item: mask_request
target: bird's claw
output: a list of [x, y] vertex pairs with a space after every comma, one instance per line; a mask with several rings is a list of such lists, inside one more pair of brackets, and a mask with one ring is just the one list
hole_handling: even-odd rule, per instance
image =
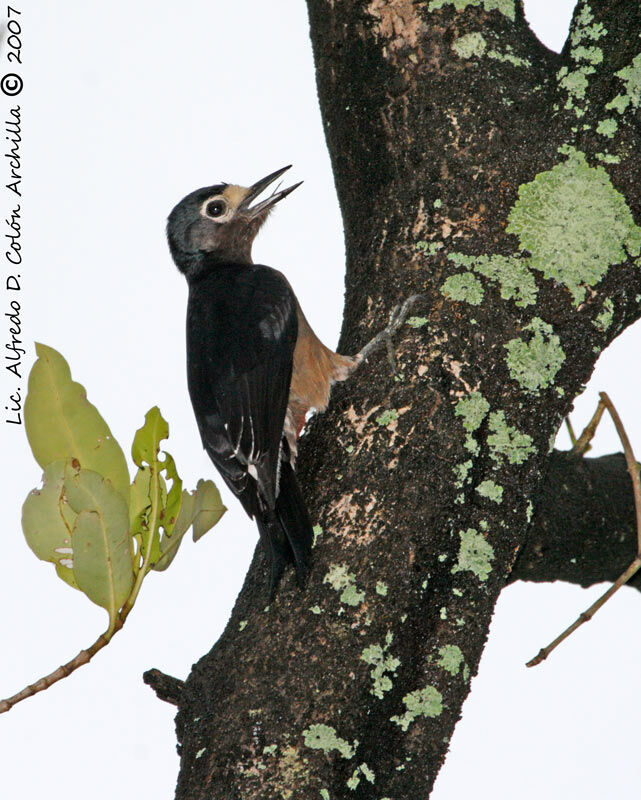
[[420, 299], [424, 299], [424, 295], [416, 294], [406, 299], [403, 303], [395, 306], [391, 311], [387, 327], [377, 334], [360, 352], [357, 357], [360, 364], [364, 360], [385, 340], [388, 359], [393, 374], [397, 376], [396, 360], [392, 337], [404, 323], [412, 306]]

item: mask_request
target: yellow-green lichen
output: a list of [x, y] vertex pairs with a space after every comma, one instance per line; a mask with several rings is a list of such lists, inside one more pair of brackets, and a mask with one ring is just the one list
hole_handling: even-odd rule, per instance
[[353, 757], [358, 746], [357, 740], [351, 745], [344, 739], [340, 738], [334, 728], [323, 724], [314, 724], [303, 731], [304, 744], [311, 749], [320, 749], [327, 753], [332, 751], [337, 750], [343, 758], [349, 759]]
[[614, 109], [622, 115], [630, 105], [634, 108], [638, 108], [641, 102], [641, 52], [632, 61], [630, 65], [616, 72], [615, 75], [622, 80], [625, 85], [625, 91], [619, 94], [610, 102], [606, 105], [606, 109]]
[[434, 255], [444, 246], [442, 242], [429, 242], [421, 240], [417, 242], [415, 246], [417, 250], [427, 253], [429, 255]]
[[489, 279], [499, 283], [501, 298], [506, 299], [513, 299], [517, 307], [525, 307], [536, 302], [537, 288], [533, 274], [528, 268], [529, 260], [520, 256], [483, 255], [477, 256], [470, 256], [459, 253], [453, 253], [448, 256], [449, 260], [458, 265], [471, 269]]
[[461, 649], [455, 645], [445, 645], [439, 649], [439, 658], [437, 662], [440, 667], [454, 676], [458, 674], [461, 666], [465, 660]]
[[247, 620], [242, 620], [239, 624], [239, 631], [242, 632], [245, 628], [247, 626], [248, 622]]
[[473, 32], [464, 35], [456, 39], [452, 44], [452, 48], [460, 58], [467, 59], [475, 56], [482, 57], [486, 49], [486, 42], [483, 36], [480, 32]]
[[406, 320], [406, 324], [413, 328], [418, 328], [422, 327], [427, 324], [428, 320], [427, 318], [415, 316], [411, 316]]
[[595, 158], [596, 158], [604, 163], [616, 164], [620, 163], [620, 157], [615, 155], [600, 152], [595, 154]]
[[478, 391], [472, 393], [467, 397], [461, 398], [457, 403], [455, 410], [455, 415], [463, 417], [463, 427], [469, 434], [477, 430], [489, 412], [490, 406], [489, 402]]
[[266, 745], [263, 749], [263, 754], [268, 755], [274, 755], [276, 751], [278, 746], [275, 744], [267, 746]]
[[399, 415], [397, 409], [390, 409], [385, 411], [381, 414], [375, 418], [376, 421], [379, 426], [387, 426], [393, 421], [397, 420]]
[[320, 615], [322, 613], [322, 609], [317, 605], [315, 605], [309, 608], [309, 609], [312, 613], [316, 615]]
[[506, 51], [502, 52], [495, 49], [490, 50], [487, 52], [487, 56], [492, 59], [499, 61], [499, 62], [510, 63], [514, 66], [528, 67], [531, 66], [531, 62], [527, 59], [515, 55], [511, 52], [512, 48], [508, 45], [506, 45]]
[[612, 138], [615, 134], [618, 128], [618, 124], [615, 118], [608, 118], [600, 121], [597, 126], [596, 132], [609, 138]]
[[456, 465], [452, 468], [455, 476], [457, 480], [455, 482], [455, 488], [462, 488], [467, 479], [468, 472], [472, 468], [473, 464], [471, 459], [464, 462]]
[[573, 110], [576, 116], [580, 118], [585, 114], [586, 91], [589, 85], [589, 76], [595, 73], [595, 66], [603, 61], [602, 49], [592, 44], [607, 33], [602, 23], [593, 23], [594, 16], [586, 3], [576, 18], [570, 38], [570, 58], [573, 66], [564, 66], [557, 72], [558, 87], [568, 93], [564, 107], [567, 110]]
[[491, 433], [487, 439], [487, 443], [490, 448], [490, 455], [497, 464], [504, 458], [511, 464], [523, 464], [535, 450], [530, 435], [522, 433], [516, 428], [507, 424], [503, 410], [490, 414], [489, 427]]
[[351, 778], [347, 782], [347, 787], [351, 790], [355, 790], [358, 786], [360, 782], [360, 778], [361, 774], [364, 779], [373, 784], [375, 781], [375, 773], [370, 769], [366, 763], [363, 763], [357, 767], [352, 774]]
[[442, 712], [443, 706], [441, 693], [434, 686], [428, 686], [422, 689], [411, 692], [403, 697], [403, 702], [406, 708], [405, 713], [401, 716], [397, 715], [390, 718], [390, 720], [400, 726], [406, 732], [410, 724], [419, 716], [434, 717], [439, 716]]
[[327, 789], [322, 789], [320, 792], [321, 799], [324, 800], [331, 800], [329, 792]]
[[599, 315], [593, 320], [593, 324], [600, 330], [604, 332], [609, 328], [612, 322], [614, 313], [614, 305], [611, 298], [606, 298], [603, 305], [603, 309]]
[[335, 591], [341, 592], [340, 598], [341, 602], [351, 606], [357, 606], [365, 599], [365, 592], [358, 590], [355, 579], [355, 575], [350, 572], [346, 564], [331, 564], [327, 573], [323, 579], [323, 583], [329, 583]]
[[506, 361], [511, 377], [518, 382], [521, 387], [530, 393], [536, 393], [552, 384], [557, 373], [565, 359], [565, 354], [561, 346], [559, 337], [553, 333], [553, 327], [536, 316], [523, 330], [533, 332], [530, 341], [526, 342], [519, 338], [512, 339], [505, 346], [508, 352], [506, 357]]
[[378, 581], [376, 585], [376, 593], [382, 596], [386, 596], [388, 593], [388, 588], [387, 584], [381, 581]]
[[366, 647], [362, 652], [360, 658], [372, 667], [370, 673], [373, 685], [369, 692], [381, 700], [385, 692], [389, 691], [393, 685], [392, 680], [386, 673], [394, 674], [401, 662], [398, 658], [387, 654], [393, 637], [389, 632], [384, 647], [377, 643]]
[[603, 278], [610, 266], [624, 262], [629, 256], [638, 256], [641, 251], [641, 229], [636, 225], [623, 195], [614, 188], [604, 167], [590, 167], [584, 153], [566, 146], [567, 160], [536, 176], [534, 180], [519, 187], [519, 198], [510, 213], [507, 231], [518, 236], [522, 248], [531, 251], [530, 267], [542, 271], [545, 278], [554, 279], [568, 288], [576, 306], [585, 298], [585, 286], [593, 286]]
[[451, 573], [455, 574], [462, 571], [470, 571], [478, 577], [481, 582], [487, 580], [492, 569], [491, 563], [494, 558], [494, 550], [481, 533], [471, 528], [464, 531], [459, 531], [460, 543], [457, 564], [451, 569]]
[[476, 491], [482, 496], [491, 500], [498, 504], [502, 503], [503, 487], [488, 479], [483, 481], [476, 487]]
[[447, 297], [452, 300], [460, 302], [466, 302], [472, 305], [479, 305], [483, 299], [483, 288], [480, 282], [475, 276], [468, 272], [451, 276], [446, 279], [441, 288], [441, 292]]
[[447, 5], [453, 5], [457, 11], [461, 11], [470, 6], [482, 6], [488, 12], [496, 10], [506, 16], [513, 21], [515, 17], [515, 5], [514, 0], [431, 0], [427, 10], [432, 11], [440, 9]]
[[319, 525], [314, 525], [312, 530], [313, 532], [313, 538], [312, 547], [315, 547], [317, 542], [318, 537], [323, 534], [323, 528]]

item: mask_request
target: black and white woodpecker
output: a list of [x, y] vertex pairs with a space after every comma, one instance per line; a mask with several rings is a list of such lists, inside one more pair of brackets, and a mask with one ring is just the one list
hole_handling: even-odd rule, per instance
[[331, 384], [346, 379], [383, 340], [390, 346], [391, 335], [401, 325], [416, 295], [394, 310], [388, 326], [353, 357], [340, 355], [325, 347], [312, 330], [285, 275], [272, 268], [252, 263], [251, 251], [253, 240], [274, 206], [301, 184], [274, 191], [264, 200], [254, 203], [255, 199], [290, 167], [285, 167], [246, 187], [223, 183], [196, 190], [179, 202], [168, 217], [167, 233], [171, 256], [188, 281], [187, 338], [187, 368], [189, 392], [204, 447], [226, 483], [250, 516], [255, 519], [270, 561], [270, 597], [275, 591], [286, 563], [293, 562], [301, 586], [309, 570], [313, 535], [312, 524], [294, 472], [298, 438], [309, 410], [322, 411], [328, 406]]

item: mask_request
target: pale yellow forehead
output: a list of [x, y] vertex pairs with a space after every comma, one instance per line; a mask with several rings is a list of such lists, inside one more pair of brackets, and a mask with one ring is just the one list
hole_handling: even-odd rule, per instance
[[237, 208], [239, 204], [243, 201], [249, 192], [249, 188], [236, 185], [227, 185], [223, 191], [223, 195], [225, 198], [233, 208]]

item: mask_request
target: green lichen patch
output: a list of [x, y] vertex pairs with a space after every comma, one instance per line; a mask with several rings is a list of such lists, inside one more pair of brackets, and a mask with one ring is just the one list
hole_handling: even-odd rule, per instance
[[612, 138], [615, 134], [618, 128], [618, 124], [615, 118], [608, 118], [600, 121], [597, 126], [596, 132], [609, 138]]
[[263, 747], [263, 754], [266, 755], [273, 755], [276, 753], [278, 745], [277, 747], [276, 743], [271, 745]]
[[603, 278], [610, 266], [626, 261], [629, 256], [637, 256], [641, 250], [641, 229], [636, 225], [623, 196], [614, 188], [603, 166], [590, 167], [583, 153], [572, 148], [564, 148], [568, 156], [566, 161], [536, 176], [534, 180], [521, 186], [518, 199], [510, 213], [507, 231], [519, 237], [521, 247], [531, 252], [531, 267], [542, 272], [545, 278], [554, 279], [568, 288], [576, 306], [585, 298], [585, 286], [593, 286]]
[[476, 487], [476, 491], [482, 496], [491, 500], [498, 504], [502, 503], [503, 487], [488, 479], [483, 481]]
[[376, 585], [376, 593], [382, 596], [387, 596], [388, 592], [388, 588], [387, 584], [382, 581], [378, 581]]
[[471, 269], [489, 279], [499, 283], [501, 298], [506, 299], [513, 299], [517, 307], [525, 307], [536, 302], [537, 288], [533, 273], [528, 269], [529, 260], [521, 256], [510, 256], [492, 255], [469, 256], [459, 253], [451, 253], [447, 259], [458, 265]]
[[536, 303], [537, 291], [537, 286], [533, 275], [529, 269], [529, 260], [519, 256], [484, 255], [472, 257], [454, 253], [449, 256], [450, 260], [469, 268], [493, 281], [498, 282], [502, 299], [513, 299], [517, 307], [524, 307]]
[[499, 464], [502, 459], [506, 459], [511, 464], [523, 464], [535, 450], [532, 441], [532, 437], [527, 434], [522, 433], [516, 428], [507, 424], [503, 410], [490, 414], [489, 427], [491, 433], [487, 439], [487, 443], [490, 448], [490, 455], [495, 462]]
[[[373, 685], [369, 692], [381, 700], [385, 692], [389, 691], [393, 686], [391, 678], [386, 673], [394, 674], [401, 663], [399, 659], [388, 654], [389, 647], [391, 643], [391, 638], [384, 645], [374, 644], [367, 647], [362, 651], [360, 658], [368, 664], [372, 666], [370, 673]], [[392, 637], [389, 633], [388, 637]]]
[[389, 425], [392, 422], [398, 419], [399, 415], [397, 409], [388, 409], [378, 416], [375, 419], [378, 425], [385, 427]]
[[609, 328], [612, 322], [614, 313], [614, 305], [611, 298], [607, 298], [604, 302], [603, 309], [600, 314], [598, 314], [593, 323], [598, 329], [604, 332]]
[[324, 800], [331, 800], [329, 792], [327, 789], [322, 789], [320, 792], [321, 799]]
[[471, 433], [478, 429], [490, 410], [490, 403], [477, 391], [459, 400], [455, 408], [455, 415], [463, 417], [463, 426], [466, 431]]
[[481, 533], [472, 528], [459, 532], [460, 542], [457, 564], [451, 569], [451, 573], [455, 574], [462, 571], [470, 571], [478, 577], [481, 582], [487, 580], [492, 569], [491, 563], [494, 558], [494, 550]]
[[454, 676], [458, 674], [461, 666], [465, 660], [461, 649], [455, 645], [445, 645], [439, 649], [439, 657], [437, 662], [440, 667]]
[[590, 8], [586, 3], [577, 17], [570, 38], [570, 57], [573, 67], [563, 66], [557, 74], [557, 80], [560, 88], [568, 94], [564, 108], [568, 110], [573, 110], [576, 116], [580, 118], [585, 114], [586, 91], [589, 85], [589, 76], [595, 73], [595, 66], [603, 62], [603, 53], [600, 47], [593, 44], [607, 33], [602, 24], [593, 22], [594, 18]]
[[428, 686], [422, 689], [411, 692], [403, 697], [403, 702], [406, 708], [405, 713], [401, 716], [392, 716], [390, 720], [400, 726], [406, 732], [410, 724], [419, 716], [436, 717], [440, 715], [443, 709], [442, 696], [440, 692], [433, 686]]
[[242, 620], [239, 624], [239, 631], [241, 632], [244, 630], [248, 623], [248, 620]]
[[483, 288], [479, 280], [472, 274], [468, 272], [449, 276], [441, 287], [441, 292], [449, 299], [460, 302], [466, 302], [472, 305], [479, 305], [483, 299]]
[[561, 346], [559, 337], [553, 333], [553, 327], [536, 316], [523, 330], [533, 332], [530, 341], [526, 342], [519, 338], [512, 339], [505, 345], [507, 352], [506, 361], [511, 377], [518, 382], [521, 387], [530, 393], [536, 393], [552, 384], [557, 373], [565, 359], [565, 354]]
[[314, 525], [312, 530], [313, 532], [313, 538], [312, 547], [315, 547], [317, 542], [318, 537], [323, 534], [323, 529], [320, 525], [316, 524], [318, 525]]
[[456, 478], [455, 485], [456, 488], [462, 488], [467, 479], [468, 472], [472, 468], [473, 464], [471, 459], [459, 464], [455, 465], [452, 469]]
[[429, 12], [440, 9], [447, 5], [453, 5], [457, 11], [461, 11], [470, 6], [482, 6], [488, 12], [494, 10], [498, 11], [513, 21], [515, 17], [515, 5], [514, 0], [431, 0], [428, 7]]
[[620, 157], [612, 154], [602, 153], [600, 152], [595, 154], [595, 158], [596, 158], [604, 163], [616, 164], [620, 163]]
[[514, 66], [525, 67], [531, 66], [531, 62], [527, 59], [515, 55], [511, 52], [512, 48], [508, 45], [506, 45], [506, 51], [502, 52], [495, 49], [490, 50], [486, 53], [488, 57], [499, 62], [510, 63]]
[[315, 606], [309, 607], [309, 611], [314, 614], [316, 615], [320, 615], [322, 613], [322, 609], [317, 605], [313, 605]]
[[[444, 246], [442, 242], [429, 242], [421, 240], [417, 242], [415, 246], [417, 250], [427, 253], [429, 255], [435, 255]], [[436, 200], [435, 202], [435, 208], [436, 206]]]
[[359, 785], [361, 776], [370, 783], [375, 783], [375, 773], [370, 769], [366, 763], [363, 763], [355, 769], [347, 783], [347, 787], [351, 790], [355, 790]]
[[418, 328], [422, 327], [428, 323], [428, 319], [424, 317], [413, 316], [406, 319], [406, 324], [413, 328]]
[[474, 57], [482, 57], [485, 51], [487, 44], [483, 36], [480, 32], [474, 32], [464, 35], [456, 39], [452, 44], [452, 48], [460, 58], [467, 59]]
[[620, 70], [615, 74], [625, 84], [625, 88], [624, 92], [617, 95], [611, 102], [606, 105], [606, 109], [613, 109], [622, 115], [630, 105], [636, 109], [641, 104], [641, 52], [633, 60], [630, 65]]
[[346, 564], [331, 564], [327, 573], [323, 579], [323, 583], [329, 583], [335, 591], [341, 592], [340, 598], [341, 602], [351, 606], [357, 606], [365, 599], [365, 592], [357, 589], [355, 575], [349, 571]]
[[332, 751], [337, 750], [343, 758], [349, 759], [353, 757], [358, 746], [357, 740], [351, 745], [345, 740], [339, 737], [335, 729], [324, 724], [313, 724], [303, 732], [304, 744], [311, 749], [320, 749], [327, 753]]

